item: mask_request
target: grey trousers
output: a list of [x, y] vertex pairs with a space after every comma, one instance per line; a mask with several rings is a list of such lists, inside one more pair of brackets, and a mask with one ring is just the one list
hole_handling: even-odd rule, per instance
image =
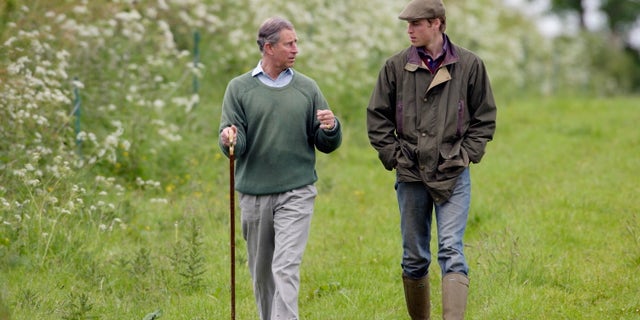
[[243, 236], [247, 244], [248, 263], [253, 282], [254, 295], [261, 320], [298, 320], [298, 298], [300, 282], [300, 266], [308, 238], [311, 220], [317, 191], [313, 184], [284, 193], [265, 195], [251, 195], [239, 193]]

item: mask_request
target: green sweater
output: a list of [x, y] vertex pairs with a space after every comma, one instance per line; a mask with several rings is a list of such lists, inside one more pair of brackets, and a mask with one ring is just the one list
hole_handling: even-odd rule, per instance
[[[233, 124], [238, 128], [234, 155], [236, 159], [235, 188], [242, 193], [257, 195], [281, 193], [317, 182], [317, 175], [315, 169], [315, 149], [328, 154], [338, 148], [341, 142], [341, 129], [337, 121], [333, 130], [327, 131], [320, 129], [320, 124], [316, 117], [316, 110], [321, 109], [329, 109], [328, 104], [315, 81], [296, 71], [289, 85], [279, 88], [269, 87], [248, 72], [231, 80], [226, 90], [222, 107], [222, 114], [219, 131]], [[224, 154], [229, 156], [229, 151], [219, 139], [219, 145]]]

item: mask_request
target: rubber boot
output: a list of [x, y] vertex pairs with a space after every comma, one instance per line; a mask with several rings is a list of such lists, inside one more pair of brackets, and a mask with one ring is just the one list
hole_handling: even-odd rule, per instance
[[468, 277], [460, 273], [448, 273], [443, 277], [442, 282], [443, 320], [460, 320], [464, 319], [464, 314], [466, 307], [469, 284], [469, 280]]
[[403, 281], [406, 305], [407, 305], [408, 312], [412, 320], [430, 320], [430, 292], [428, 276], [418, 279], [413, 279], [403, 275]]

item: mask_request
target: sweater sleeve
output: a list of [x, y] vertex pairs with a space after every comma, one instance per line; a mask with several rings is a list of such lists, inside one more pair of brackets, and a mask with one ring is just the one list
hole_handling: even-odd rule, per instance
[[326, 100], [317, 84], [312, 80], [313, 90], [313, 106], [311, 114], [312, 131], [310, 138], [313, 138], [313, 143], [319, 152], [330, 153], [337, 149], [341, 144], [342, 136], [341, 125], [336, 117], [336, 126], [331, 130], [325, 130], [319, 127], [321, 125], [316, 116], [317, 110], [330, 109]]
[[324, 153], [329, 153], [337, 149], [341, 144], [342, 133], [341, 132], [341, 124], [336, 117], [335, 127], [331, 130], [326, 130], [320, 129], [318, 124], [318, 129], [316, 129], [315, 139], [315, 145], [318, 150]]
[[234, 149], [234, 153], [236, 156], [244, 153], [246, 146], [246, 118], [244, 114], [240, 98], [240, 92], [238, 84], [238, 79], [234, 79], [228, 85], [223, 98], [221, 119], [218, 132], [218, 143], [221, 150], [228, 158], [229, 156], [229, 148], [223, 145], [221, 135], [223, 129], [232, 125], [235, 125], [237, 129], [236, 141]]

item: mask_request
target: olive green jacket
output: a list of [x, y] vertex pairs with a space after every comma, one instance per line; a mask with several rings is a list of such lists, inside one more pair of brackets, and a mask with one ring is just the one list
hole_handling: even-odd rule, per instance
[[443, 203], [449, 198], [458, 176], [471, 162], [478, 163], [484, 155], [487, 142], [493, 139], [496, 126], [496, 108], [488, 75], [482, 60], [472, 52], [451, 43], [445, 34], [446, 56], [436, 73], [432, 74], [419, 57], [416, 47], [412, 46], [390, 57], [381, 69], [367, 109], [367, 126], [370, 143], [378, 152], [379, 158], [387, 170], [396, 169], [398, 182], [424, 182], [436, 203]]

